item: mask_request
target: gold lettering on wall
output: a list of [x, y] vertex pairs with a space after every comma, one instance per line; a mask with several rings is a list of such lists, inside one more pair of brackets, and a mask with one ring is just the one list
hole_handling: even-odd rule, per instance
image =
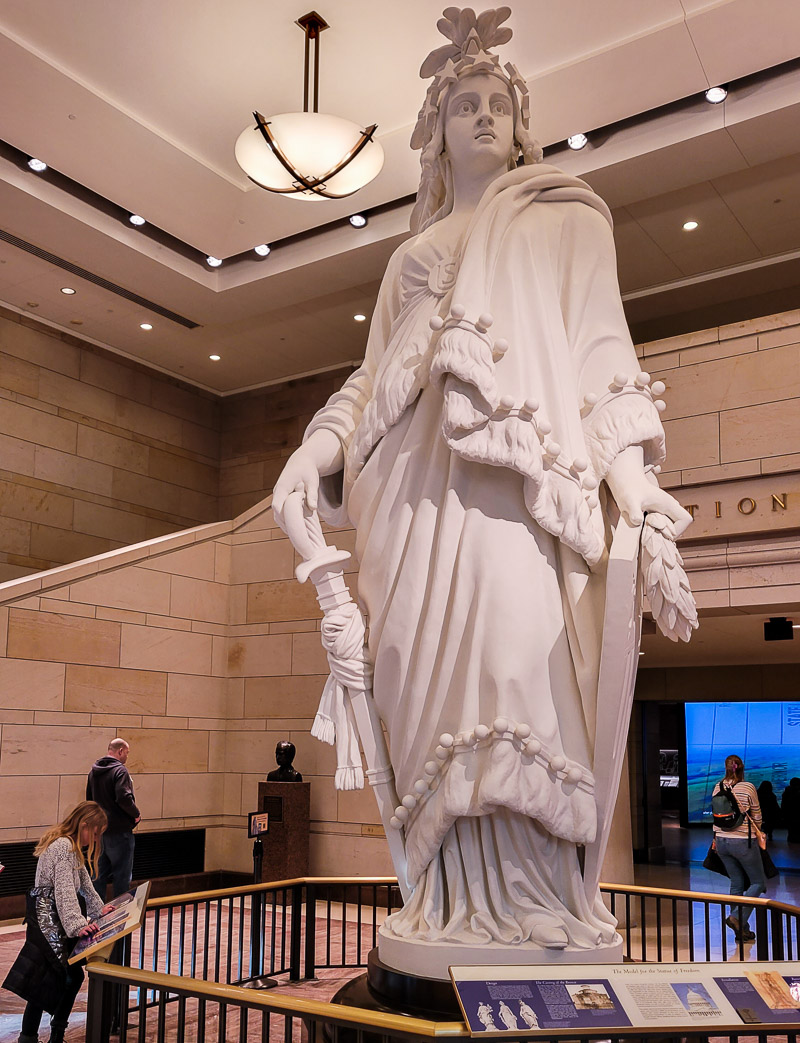
[[787, 509], [788, 493], [783, 493], [780, 495], [776, 494], [772, 494], [772, 511], [775, 511], [779, 508], [783, 510]]
[[[737, 505], [738, 511], [744, 515], [750, 515], [756, 510], [756, 501], [751, 497], [743, 497]], [[745, 508], [747, 504], [749, 507]]]
[[[687, 538], [694, 539], [726, 534], [776, 530], [800, 527], [800, 468], [798, 471], [780, 476], [754, 476], [743, 480], [713, 483], [671, 490], [694, 520], [694, 524], [687, 532]], [[695, 503], [684, 503], [683, 497], [694, 498]]]

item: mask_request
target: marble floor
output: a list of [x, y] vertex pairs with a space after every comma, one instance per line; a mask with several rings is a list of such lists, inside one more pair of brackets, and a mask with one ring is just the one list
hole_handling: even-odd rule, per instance
[[[208, 933], [202, 916], [194, 925], [188, 917], [184, 924], [176, 915], [169, 947], [162, 941], [157, 954], [152, 953], [152, 931], [146, 934], [142, 953], [134, 940], [131, 964], [177, 973], [190, 971], [191, 936], [194, 931], [197, 972], [207, 959], [208, 977], [234, 981], [249, 974], [247, 946], [233, 942], [230, 974], [223, 954], [216, 960], [217, 945], [227, 952], [229, 938], [249, 936], [249, 910], [232, 905], [221, 908], [218, 919], [212, 911]], [[226, 1023], [221, 1026], [217, 1009], [209, 1006], [204, 1014], [208, 1039], [223, 1039], [257, 1043], [301, 1043], [302, 1027], [298, 1021], [287, 1029], [283, 1018], [274, 1014], [266, 1024], [259, 1015], [250, 1014], [247, 1023], [241, 1025], [239, 1011], [229, 1010]], [[317, 938], [318, 963], [364, 961], [375, 939], [371, 915], [363, 915], [359, 924], [352, 905], [346, 911], [346, 931], [341, 930], [341, 907], [331, 904], [332, 930], [328, 939], [323, 932]], [[691, 861], [688, 865], [636, 866], [635, 881], [638, 885], [726, 894], [728, 882]], [[314, 981], [290, 985], [286, 974], [276, 975], [280, 988], [274, 992], [328, 1001], [347, 980], [362, 972], [360, 968], [320, 968]], [[0, 1043], [16, 1043], [24, 1002], [6, 991], [0, 991]], [[680, 910], [674, 924], [661, 923], [665, 934], [664, 960], [673, 958], [673, 935], [679, 958], [688, 958], [689, 907]], [[19, 925], [0, 926], [0, 981], [20, 950], [25, 932]], [[767, 896], [800, 907], [800, 873], [789, 870], [771, 885]], [[643, 933], [648, 943], [647, 959], [656, 959], [654, 906], [649, 908], [644, 927], [635, 922], [631, 929], [635, 957], [639, 952]], [[65, 1043], [81, 1043], [85, 1035], [86, 984], [77, 999]], [[144, 1042], [155, 1039], [157, 1012], [151, 1008], [139, 1034], [138, 1014], [131, 1015], [128, 1040]], [[721, 915], [712, 916], [706, 933], [711, 959], [723, 959], [723, 928]], [[731, 932], [727, 932], [724, 956], [727, 960], [755, 959], [754, 945], [746, 945], [741, 953], [734, 944]], [[675, 838], [689, 855], [703, 857], [708, 843], [707, 833], [698, 848], [693, 837]], [[275, 915], [275, 932], [271, 934], [272, 912], [267, 913], [266, 936], [275, 938], [279, 951], [284, 927], [279, 909]], [[701, 908], [691, 913], [696, 943], [705, 927]], [[177, 1023], [177, 1004], [171, 1002], [166, 1008], [166, 1027], [173, 1031]], [[318, 904], [318, 922], [327, 917], [327, 905]], [[186, 1013], [188, 1019], [198, 1017], [190, 1001]], [[44, 1022], [41, 1034], [46, 1038], [49, 1028]], [[385, 914], [379, 911], [376, 920], [378, 924]], [[165, 936], [165, 925], [162, 921], [161, 936]]]

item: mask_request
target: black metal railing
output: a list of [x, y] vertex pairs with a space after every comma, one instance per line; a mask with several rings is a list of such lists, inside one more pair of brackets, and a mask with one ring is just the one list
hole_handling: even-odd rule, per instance
[[[686, 891], [674, 891], [630, 885], [604, 885], [600, 887], [611, 911], [621, 921], [618, 929], [623, 937], [625, 958], [645, 962], [705, 962], [730, 959], [734, 954], [741, 960], [792, 960], [798, 956], [800, 935], [800, 908], [765, 899], [732, 898], [726, 895]], [[748, 942], [741, 931], [735, 932], [726, 921], [730, 915], [740, 924], [749, 921], [754, 938]]]
[[[296, 997], [259, 993], [240, 987], [266, 976], [284, 976], [283, 984], [313, 979], [320, 970], [355, 970], [365, 967], [369, 951], [377, 945], [379, 923], [402, 903], [394, 879], [308, 878], [151, 900], [142, 928], [130, 938], [124, 967], [91, 968], [87, 1043], [103, 1043], [113, 1022], [119, 1022], [120, 1043], [126, 1043], [131, 1022], [138, 1043], [216, 1039], [217, 1043], [277, 1043], [298, 1040], [301, 1025], [311, 1035], [320, 1024], [333, 1025], [325, 1040], [335, 1043], [339, 1030], [349, 1026], [350, 1043], [362, 1043], [366, 1025], [370, 1026], [368, 1043], [413, 1035], [463, 1035], [462, 1024], [422, 1022], [412, 1031], [407, 1018], [402, 1019], [403, 1031], [392, 1022], [360, 1022], [356, 1016], [368, 1013], [324, 1003], [309, 1009]], [[800, 949], [800, 909], [764, 899], [737, 899], [733, 907], [729, 896], [621, 885], [600, 885], [611, 911], [619, 918], [625, 957], [635, 961], [683, 961], [795, 959]], [[725, 921], [731, 914], [742, 920], [752, 913], [754, 941], [735, 940]], [[709, 1038], [686, 1029], [681, 1038]], [[777, 1037], [770, 1037], [797, 1043], [792, 1033]], [[714, 1031], [714, 1039], [738, 1038]]]

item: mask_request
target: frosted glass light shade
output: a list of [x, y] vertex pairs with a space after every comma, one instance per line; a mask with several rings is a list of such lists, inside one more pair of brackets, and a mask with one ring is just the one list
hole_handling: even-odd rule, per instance
[[[322, 179], [339, 165], [354, 150], [361, 138], [364, 128], [348, 120], [328, 114], [311, 112], [291, 112], [272, 116], [267, 121], [271, 132], [288, 163], [299, 175], [310, 180]], [[302, 187], [280, 162], [256, 125], [250, 125], [242, 132], [235, 144], [235, 159], [250, 178], [266, 189], [286, 194], [295, 199], [318, 200], [326, 197]], [[383, 166], [384, 156], [382, 145], [371, 139], [344, 168], [321, 185], [327, 197], [341, 198], [356, 192], [375, 178]]]

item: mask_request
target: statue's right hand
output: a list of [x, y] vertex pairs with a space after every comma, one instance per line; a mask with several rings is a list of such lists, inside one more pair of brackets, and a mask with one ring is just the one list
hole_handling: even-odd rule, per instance
[[304, 503], [311, 512], [317, 509], [320, 478], [320, 472], [312, 452], [304, 445], [297, 449], [288, 460], [274, 488], [272, 506], [277, 521], [283, 529], [283, 510], [286, 499], [293, 491], [302, 493]]

